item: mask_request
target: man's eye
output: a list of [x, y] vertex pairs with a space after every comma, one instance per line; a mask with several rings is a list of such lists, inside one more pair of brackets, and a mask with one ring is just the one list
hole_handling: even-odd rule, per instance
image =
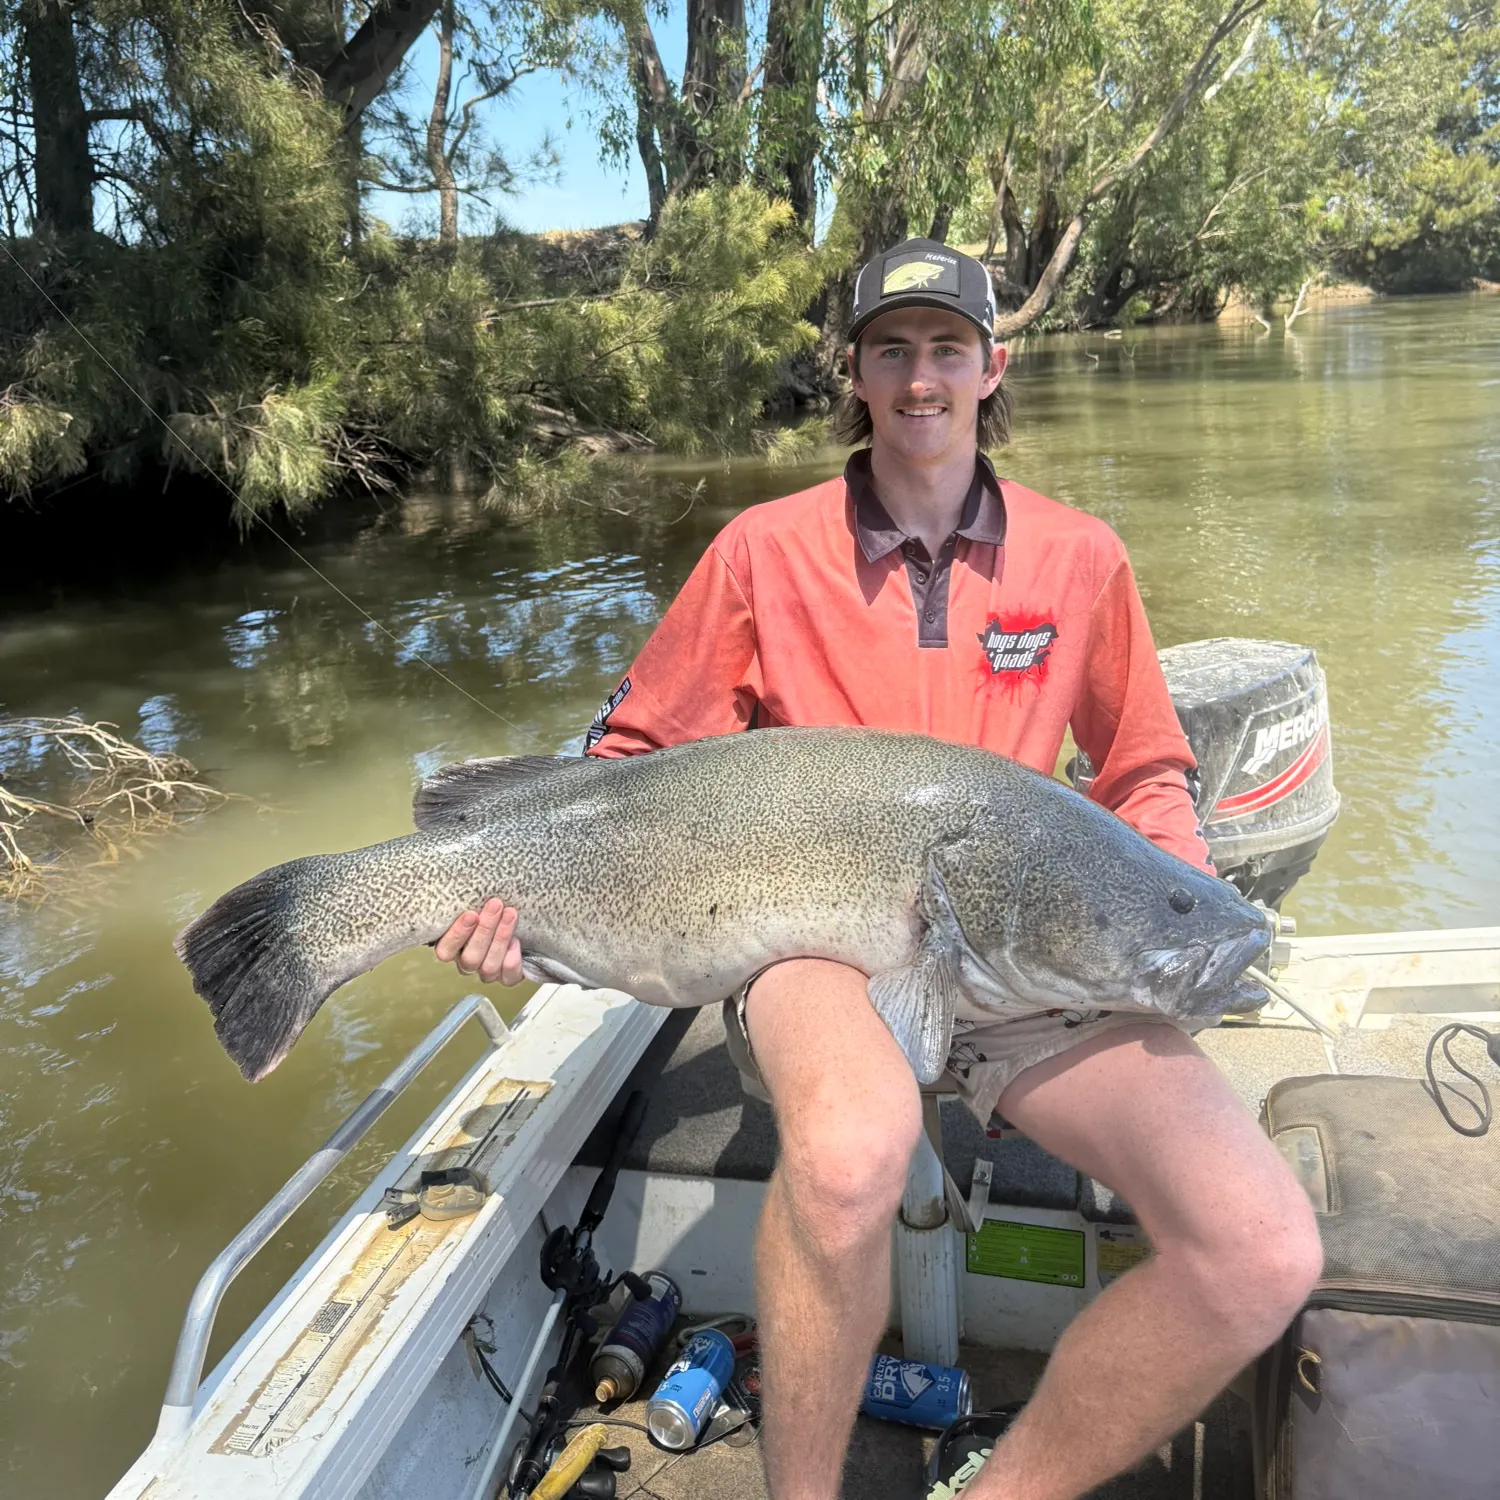
[[881, 353], [881, 359], [899, 358], [903, 352], [899, 347], [889, 347]]

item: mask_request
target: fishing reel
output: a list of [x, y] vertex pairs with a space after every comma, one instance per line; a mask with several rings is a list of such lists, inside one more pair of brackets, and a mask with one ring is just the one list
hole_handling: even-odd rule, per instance
[[563, 1432], [557, 1433], [545, 1450], [543, 1476], [532, 1490], [524, 1489], [523, 1471], [526, 1448], [525, 1440], [517, 1445], [510, 1463], [507, 1494], [515, 1496], [542, 1494], [561, 1496], [565, 1500], [616, 1500], [617, 1475], [629, 1471], [632, 1451], [626, 1446], [603, 1447], [603, 1424], [591, 1424], [568, 1440]]

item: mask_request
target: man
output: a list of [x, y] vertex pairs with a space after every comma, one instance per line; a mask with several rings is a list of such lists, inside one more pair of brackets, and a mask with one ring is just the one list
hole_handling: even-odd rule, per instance
[[[1208, 859], [1184, 778], [1194, 763], [1169, 700], [1123, 545], [1105, 524], [995, 476], [975, 439], [994, 447], [1006, 437], [1005, 349], [991, 344], [994, 301], [985, 267], [932, 241], [909, 240], [861, 269], [848, 340], [853, 392], [840, 416], [845, 437], [870, 436], [839, 479], [741, 513], [716, 539], [588, 734], [589, 753], [615, 756], [768, 724], [865, 724], [978, 744], [1052, 773], [1067, 726], [1098, 770], [1089, 794], [1168, 850], [1201, 865]], [[1308, 1201], [1248, 1112], [1188, 1036], [1168, 1021], [1091, 1010], [996, 1024], [977, 1012], [957, 1025], [948, 1070], [982, 1121], [995, 1109], [1048, 1151], [1113, 1187], [1135, 1209], [1155, 1255], [1105, 1289], [1060, 1338], [1039, 1387], [967, 1493], [975, 1500], [1071, 1500], [1136, 1462], [1189, 1421], [1287, 1324], [1319, 1274], [1322, 1253]], [[782, 1144], [758, 1231], [756, 1291], [765, 1383], [763, 1450], [772, 1500], [833, 1500], [843, 1458], [873, 1346], [887, 1323], [891, 1226], [922, 1117], [910, 1066], [867, 1000], [864, 974], [830, 962], [797, 959], [770, 967], [725, 1007], [729, 1046], [750, 1087], [771, 1099]], [[457, 920], [436, 951], [466, 972], [514, 983], [521, 973], [514, 914], [494, 902]]]

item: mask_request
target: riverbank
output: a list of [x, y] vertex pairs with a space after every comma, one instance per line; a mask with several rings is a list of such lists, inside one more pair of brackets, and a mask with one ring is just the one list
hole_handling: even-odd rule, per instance
[[[807, 442], [784, 440], [785, 423], [828, 411], [843, 378], [806, 316], [843, 263], [825, 249], [809, 249], [786, 206], [741, 188], [698, 193], [672, 208], [653, 237], [642, 220], [585, 231], [506, 232], [453, 245], [369, 236], [354, 258], [306, 281], [291, 341], [268, 366], [244, 319], [221, 345], [195, 324], [190, 335], [151, 309], [162, 290], [145, 250], [97, 241], [73, 263], [32, 246], [40, 289], [15, 279], [8, 307], [14, 354], [23, 328], [46, 323], [42, 293], [74, 297], [71, 324], [36, 337], [26, 374], [0, 389], [0, 534], [44, 576], [89, 565], [99, 550], [123, 551], [144, 566], [150, 556], [209, 554], [266, 521], [297, 530], [320, 508], [361, 514], [413, 480], [473, 490], [488, 505], [520, 516], [578, 503], [628, 504], [639, 485], [615, 459], [655, 454], [776, 452], [784, 461]], [[1320, 278], [1280, 312], [1286, 318], [1377, 296], [1369, 286]], [[1076, 329], [1058, 312], [1012, 343], [1017, 353], [1044, 345], [1048, 331], [1100, 332], [1124, 320]], [[1226, 327], [1266, 318], [1248, 300], [1231, 296], [1217, 319]], [[244, 393], [272, 381], [258, 401]]]
[[[470, 984], [420, 951], [400, 956], [338, 992], [274, 1077], [251, 1088], [229, 1064], [170, 944], [185, 920], [239, 880], [278, 861], [409, 831], [412, 782], [438, 764], [474, 756], [570, 751], [715, 533], [745, 506], [837, 474], [842, 455], [829, 449], [788, 470], [755, 461], [651, 460], [655, 481], [701, 489], [693, 505], [657, 500], [627, 516], [579, 505], [518, 525], [449, 490], [404, 490], [366, 525], [339, 530], [332, 506], [296, 541], [316, 573], [275, 545], [252, 544], [164, 572], [119, 575], [108, 589], [68, 578], [32, 606], [0, 596], [0, 678], [10, 711], [110, 719], [133, 742], [184, 755], [237, 800], [109, 869], [85, 902], [5, 912], [0, 941], [0, 1406], [8, 1418], [0, 1490], [38, 1500], [102, 1495], [150, 1438], [188, 1292], [203, 1266]], [[1234, 633], [1309, 643], [1327, 672], [1341, 819], [1288, 904], [1304, 935], [1492, 922], [1500, 874], [1500, 572], [1500, 301], [1437, 297], [1336, 306], [1299, 320], [1294, 341], [1247, 327], [1134, 328], [1126, 341], [1091, 337], [1096, 365], [1069, 339], [1034, 339], [1016, 365], [1017, 431], [1000, 472], [1106, 519], [1126, 540], [1159, 644]], [[450, 1067], [445, 1057], [231, 1290], [211, 1359], [215, 1361], [333, 1220], [382, 1152], [401, 1142], [473, 1054], [462, 1041]], [[476, 698], [472, 702], [427, 669], [427, 660]]]

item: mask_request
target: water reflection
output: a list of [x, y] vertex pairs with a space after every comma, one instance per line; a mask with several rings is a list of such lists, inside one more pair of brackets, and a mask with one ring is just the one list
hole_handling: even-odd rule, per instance
[[[0, 1487], [38, 1498], [101, 1493], [148, 1439], [187, 1289], [222, 1243], [464, 988], [425, 954], [404, 955], [337, 994], [274, 1078], [251, 1090], [225, 1060], [170, 948], [171, 934], [226, 886], [279, 859], [386, 838], [409, 828], [410, 792], [422, 775], [459, 756], [569, 750], [713, 534], [742, 506], [828, 477], [841, 462], [831, 453], [798, 468], [658, 466], [663, 489], [704, 478], [703, 494], [684, 518], [679, 495], [632, 518], [589, 509], [522, 527], [499, 523], [465, 497], [419, 492], [351, 538], [300, 543], [318, 568], [381, 623], [373, 627], [301, 563], [261, 553], [0, 618], [0, 692], [6, 711], [109, 719], [154, 750], [182, 752], [245, 799], [143, 847], [80, 905], [6, 914], [0, 933], [0, 1402], [7, 1424]], [[1256, 328], [1137, 331], [1127, 340], [1046, 340], [1017, 358], [1018, 438], [1001, 471], [1106, 518], [1127, 540], [1160, 644], [1232, 632], [1313, 644], [1328, 672], [1343, 815], [1316, 866], [1288, 903], [1308, 932], [1500, 922], [1500, 407], [1500, 298], [1347, 307], [1302, 319], [1292, 340]], [[295, 1221], [234, 1290], [216, 1346], [222, 1349], [341, 1208], [337, 1189]], [[345, 1190], [412, 1127], [479, 1044], [467, 1038], [340, 1176]], [[0, 775], [35, 774], [37, 750], [7, 746]], [[457, 693], [423, 663], [435, 665], [483, 706]]]

